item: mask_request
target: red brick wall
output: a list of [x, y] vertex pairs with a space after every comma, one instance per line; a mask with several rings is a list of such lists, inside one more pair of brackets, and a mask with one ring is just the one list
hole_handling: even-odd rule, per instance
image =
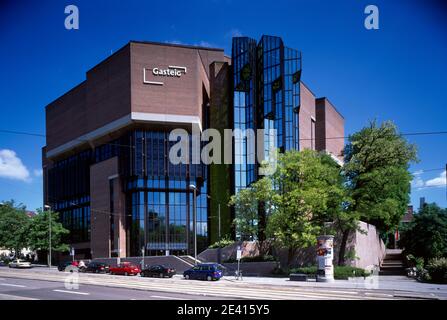
[[316, 120], [315, 107], [315, 97], [313, 93], [308, 88], [304, 83], [300, 82], [300, 99], [299, 124], [299, 142], [300, 150], [310, 149], [312, 145], [311, 137], [312, 138], [311, 132], [312, 118]]
[[344, 119], [342, 116], [331, 103], [327, 98], [320, 98], [316, 100], [317, 116], [317, 129], [318, 136], [317, 140], [324, 140], [325, 142], [318, 145], [318, 150], [325, 150], [335, 155], [338, 159], [343, 160], [342, 151], [344, 147], [344, 138], [336, 139], [332, 139], [335, 138], [344, 137]]
[[[90, 169], [90, 180], [91, 212], [91, 241], [92, 257], [109, 257], [110, 245], [110, 215], [108, 214], [110, 211], [110, 202], [109, 177], [116, 175], [118, 172], [118, 158], [114, 157], [91, 166]], [[119, 190], [115, 190], [115, 194], [120, 193]], [[120, 212], [117, 207], [114, 211]]]

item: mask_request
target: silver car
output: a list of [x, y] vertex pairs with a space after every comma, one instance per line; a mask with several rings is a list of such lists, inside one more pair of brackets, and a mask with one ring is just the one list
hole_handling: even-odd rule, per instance
[[9, 263], [9, 268], [32, 268], [32, 266], [30, 262], [24, 260], [16, 259]]

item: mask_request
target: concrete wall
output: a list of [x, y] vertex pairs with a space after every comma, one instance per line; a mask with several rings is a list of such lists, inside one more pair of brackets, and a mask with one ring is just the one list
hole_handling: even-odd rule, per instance
[[354, 248], [356, 255], [359, 258], [350, 261], [350, 265], [366, 269], [371, 269], [375, 265], [379, 265], [385, 256], [385, 246], [382, 240], [380, 239], [379, 234], [374, 225], [368, 224], [364, 222], [359, 222], [360, 228], [367, 233], [366, 234], [356, 231], [350, 241], [348, 248]]
[[[350, 234], [347, 245], [346, 252], [350, 250], [355, 250], [356, 259], [346, 261], [349, 265], [366, 269], [370, 269], [375, 265], [379, 265], [385, 255], [385, 246], [383, 242], [380, 238], [375, 226], [363, 222], [359, 222], [359, 227], [363, 232], [357, 231]], [[242, 242], [237, 242], [231, 245], [221, 249], [221, 262], [236, 257], [237, 246], [241, 246], [242, 252], [242, 256], [255, 256], [259, 254], [257, 243], [253, 241], [246, 241]], [[311, 247], [298, 250], [294, 256], [291, 265], [294, 267], [301, 266], [316, 265], [316, 246]], [[198, 258], [202, 261], [207, 262], [217, 262], [218, 249], [208, 249], [199, 254]], [[273, 249], [272, 253], [279, 261], [279, 265], [284, 268], [288, 265], [288, 249]], [[334, 242], [334, 264], [338, 264], [338, 258], [341, 235], [336, 235]], [[253, 263], [244, 263], [248, 265]]]
[[[258, 246], [256, 241], [239, 241], [221, 249], [221, 262], [225, 261], [231, 258], [232, 259], [236, 259], [237, 250], [238, 246], [241, 246], [242, 253], [242, 257], [255, 256], [259, 254]], [[218, 258], [218, 249], [206, 249], [198, 255], [198, 259], [204, 262], [217, 262]]]

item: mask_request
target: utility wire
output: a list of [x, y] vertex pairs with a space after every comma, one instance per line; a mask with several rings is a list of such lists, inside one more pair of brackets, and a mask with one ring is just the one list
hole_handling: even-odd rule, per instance
[[[447, 134], [447, 131], [429, 131], [425, 132], [415, 132], [403, 133], [397, 134], [400, 136], [415, 136], [436, 135], [440, 135]], [[0, 133], [33, 136], [45, 138], [48, 136], [42, 134], [29, 132], [9, 130], [0, 129]], [[298, 141], [308, 141], [312, 140], [316, 141], [321, 140], [348, 139], [351, 136], [334, 136], [336, 137], [314, 138], [299, 138]], [[73, 140], [86, 143], [90, 142], [90, 140], [80, 139], [73, 139]], [[116, 144], [114, 145], [121, 146], [135, 148], [135, 146], [123, 144]], [[113, 143], [104, 143], [107, 144], [115, 144]]]

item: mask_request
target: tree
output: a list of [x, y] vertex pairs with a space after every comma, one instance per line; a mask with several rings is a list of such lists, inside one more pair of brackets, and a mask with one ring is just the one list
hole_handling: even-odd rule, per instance
[[264, 232], [266, 230], [261, 230], [262, 226], [259, 222], [259, 214], [258, 214], [260, 206], [264, 206], [265, 202], [268, 202], [271, 195], [272, 189], [271, 179], [262, 179], [253, 183], [247, 188], [241, 190], [235, 195], [231, 196], [229, 203], [230, 206], [234, 206], [236, 214], [233, 224], [235, 225], [236, 231], [240, 236], [242, 240], [252, 240], [258, 238], [259, 234]]
[[268, 235], [280, 246], [288, 249], [288, 263], [291, 264], [293, 256], [299, 248], [305, 248], [316, 244], [316, 238], [321, 232], [325, 222], [333, 222], [336, 218], [340, 219], [344, 204], [348, 199], [345, 192], [339, 166], [329, 155], [310, 150], [298, 151], [291, 150], [280, 155], [278, 168], [273, 177], [273, 190], [271, 210], [267, 226]]
[[0, 248], [5, 248], [13, 251], [16, 257], [18, 258], [22, 249], [28, 247], [29, 243], [29, 239], [28, 235], [30, 223], [30, 219], [26, 213], [26, 207], [22, 205], [15, 205], [15, 201], [11, 200], [0, 206]]
[[[378, 126], [374, 120], [369, 126], [350, 136], [344, 151], [345, 159], [344, 172], [352, 201], [347, 208], [347, 212], [354, 217], [361, 219], [376, 226], [382, 232], [387, 232], [396, 227], [406, 211], [409, 200], [410, 184], [412, 177], [408, 170], [409, 162], [417, 161], [415, 145], [410, 144], [398, 133], [395, 125], [391, 122], [385, 122]], [[355, 228], [353, 223], [349, 228], [344, 229], [339, 254], [339, 264], [343, 266], [347, 240], [350, 232]]]
[[37, 209], [37, 214], [32, 218], [31, 225], [29, 232], [30, 245], [32, 250], [43, 250], [47, 251], [49, 248], [49, 217], [51, 214], [51, 246], [52, 250], [56, 251], [63, 252], [69, 251], [69, 246], [63, 242], [63, 236], [70, 233], [69, 231], [63, 227], [59, 220], [59, 213], [49, 210], [44, 211], [41, 209]]
[[425, 205], [416, 215], [415, 213], [413, 220], [405, 227], [401, 231], [401, 237], [399, 244], [404, 248], [405, 254], [411, 254], [417, 257], [422, 257], [426, 262], [433, 258], [447, 257], [447, 209], [442, 209], [434, 203]]

